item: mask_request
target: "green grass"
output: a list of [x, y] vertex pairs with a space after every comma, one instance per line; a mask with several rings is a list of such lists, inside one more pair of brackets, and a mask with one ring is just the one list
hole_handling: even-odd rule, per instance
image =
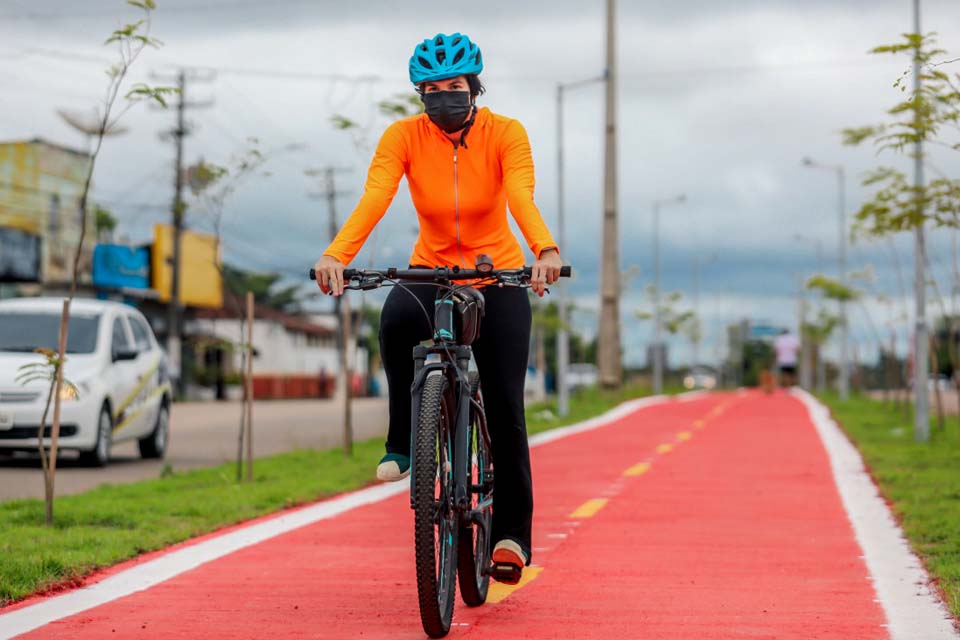
[[938, 583], [954, 616], [960, 618], [960, 422], [956, 418], [948, 419], [944, 431], [932, 426], [930, 442], [923, 444], [914, 442], [911, 416], [905, 417], [904, 412], [882, 402], [862, 397], [853, 397], [842, 403], [836, 396], [826, 395], [821, 398], [832, 410], [835, 417], [858, 447], [883, 494], [890, 503], [912, 545]]
[[[54, 527], [43, 527], [43, 502], [39, 500], [18, 500], [0, 503], [0, 606], [79, 578], [95, 570], [239, 522], [370, 484], [374, 479], [375, 466], [383, 452], [383, 442], [380, 438], [355, 444], [353, 457], [345, 458], [340, 449], [324, 451], [302, 450], [256, 460], [254, 483], [235, 483], [235, 465], [229, 464], [213, 468], [163, 474], [161, 478], [122, 485], [107, 485], [81, 494], [62, 497], [56, 500]], [[570, 415], [562, 420], [544, 413], [551, 405], [541, 404], [528, 408], [529, 430], [534, 433], [591, 417], [642, 393], [634, 388], [615, 393], [592, 390], [572, 397]]]

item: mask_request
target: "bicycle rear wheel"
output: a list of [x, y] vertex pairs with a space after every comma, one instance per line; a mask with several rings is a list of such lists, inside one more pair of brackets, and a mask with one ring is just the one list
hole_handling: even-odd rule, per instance
[[[458, 547], [458, 576], [461, 596], [468, 606], [481, 606], [486, 600], [490, 578], [488, 571], [490, 564], [490, 532], [492, 524], [492, 505], [487, 504], [474, 521], [460, 529]], [[479, 406], [471, 404], [468, 438], [469, 442], [468, 477], [471, 493], [470, 507], [474, 511], [492, 498], [493, 484], [492, 457], [487, 433], [478, 372], [470, 372], [470, 396]]]
[[423, 628], [430, 637], [437, 638], [445, 636], [450, 630], [456, 591], [457, 541], [459, 530], [458, 516], [453, 500], [453, 446], [452, 442], [453, 412], [446, 378], [441, 375], [430, 375], [426, 380], [422, 390], [414, 446], [413, 484], [415, 511], [415, 538], [416, 566], [419, 606]]

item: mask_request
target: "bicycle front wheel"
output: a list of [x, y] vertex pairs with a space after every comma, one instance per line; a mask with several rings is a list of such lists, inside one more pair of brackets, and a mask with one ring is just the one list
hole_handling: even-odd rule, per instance
[[421, 393], [414, 445], [413, 485], [415, 512], [415, 542], [418, 595], [422, 625], [426, 633], [433, 638], [444, 637], [449, 631], [455, 602], [458, 534], [459, 524], [453, 496], [453, 447], [452, 438], [453, 420], [452, 401], [448, 393], [448, 382], [443, 375], [432, 375], [427, 378]]

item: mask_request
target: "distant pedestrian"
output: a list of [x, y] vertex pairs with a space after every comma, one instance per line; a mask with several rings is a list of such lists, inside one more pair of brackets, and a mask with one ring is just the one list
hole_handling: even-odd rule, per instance
[[801, 343], [799, 338], [794, 333], [787, 329], [784, 329], [774, 342], [774, 349], [776, 356], [776, 366], [780, 377], [779, 384], [783, 387], [791, 387], [795, 385], [798, 362], [798, 355], [801, 348]]

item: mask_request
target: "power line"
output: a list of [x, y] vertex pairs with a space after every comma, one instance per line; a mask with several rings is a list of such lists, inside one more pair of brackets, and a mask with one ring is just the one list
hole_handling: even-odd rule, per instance
[[[853, 68], [888, 65], [890, 61], [873, 56], [850, 59], [818, 60], [765, 64], [751, 64], [708, 66], [703, 65], [648, 70], [640, 72], [619, 73], [620, 79], [645, 79], [661, 77], [680, 78], [691, 75], [730, 74], [816, 70], [841, 70]], [[378, 74], [367, 74], [319, 73], [307, 71], [291, 70], [287, 67], [266, 67], [254, 68], [230, 66], [191, 65], [176, 65], [181, 68], [197, 71], [206, 71], [224, 74], [280, 80], [368, 83], [405, 83], [407, 79], [401, 76], [386, 76]], [[108, 58], [47, 48], [28, 47], [20, 50], [26, 54], [53, 57], [73, 62], [107, 64], [113, 62]], [[530, 76], [489, 74], [492, 80], [498, 82], [546, 82], [554, 85], [557, 79], [543, 74]]]
[[[57, 20], [103, 16], [116, 16], [121, 13], [116, 9], [109, 9], [103, 8], [82, 10], [50, 12], [35, 12], [28, 10], [22, 13], [14, 13], [0, 14], [0, 19], [13, 20]], [[227, 9], [262, 8], [266, 5], [261, 0], [236, 0], [232, 1], [226, 1], [199, 3], [192, 2], [188, 4], [175, 5], [163, 4], [162, 13], [191, 13]], [[305, 5], [316, 6], [316, 0], [273, 0], [272, 5]]]

